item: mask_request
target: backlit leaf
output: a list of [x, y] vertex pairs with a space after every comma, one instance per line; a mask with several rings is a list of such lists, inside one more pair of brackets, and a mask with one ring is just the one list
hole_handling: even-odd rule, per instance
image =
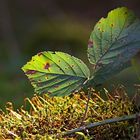
[[35, 89], [35, 92], [40, 93], [45, 93], [50, 95], [51, 96], [63, 96], [68, 95], [76, 90], [77, 90], [83, 86], [83, 85], [88, 79], [90, 75], [89, 69], [87, 67], [82, 61], [76, 58], [65, 53], [59, 52], [54, 52], [48, 51], [46, 52], [41, 52], [34, 56], [33, 56], [31, 61], [30, 61], [25, 65], [24, 65], [22, 69], [25, 73], [31, 82], [31, 83]]
[[133, 12], [124, 7], [120, 8], [110, 11], [107, 17], [108, 18], [101, 18], [97, 24], [96, 24], [94, 29], [92, 33], [91, 34], [88, 45], [88, 55], [90, 63], [92, 63], [94, 68], [94, 79], [97, 84], [103, 83], [104, 81], [123, 70], [124, 69], [130, 66], [130, 59], [140, 51], [140, 20], [135, 16]]

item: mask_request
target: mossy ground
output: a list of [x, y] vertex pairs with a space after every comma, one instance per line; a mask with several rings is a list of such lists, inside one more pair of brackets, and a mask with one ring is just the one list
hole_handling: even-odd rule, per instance
[[[76, 140], [74, 139], [83, 140], [93, 140], [91, 139], [100, 140], [129, 139], [136, 138], [137, 132], [137, 121], [135, 120], [120, 122], [112, 124], [108, 124], [100, 126], [87, 130], [70, 135], [66, 136], [61, 136], [62, 132], [79, 127], [80, 127], [85, 109], [87, 97], [86, 93], [80, 91], [79, 93], [75, 93], [70, 97], [63, 97], [65, 98], [57, 97], [52, 98], [45, 95], [41, 96], [34, 95], [33, 99], [26, 98], [25, 101], [26, 105], [28, 102], [31, 106], [30, 111], [26, 111], [25, 106], [20, 108], [20, 109], [15, 111], [13, 107], [12, 103], [7, 103], [6, 108], [6, 113], [1, 110], [0, 115], [0, 139], [14, 139], [18, 140], [22, 139], [26, 140], [30, 139], [41, 140], [39, 139], [46, 140]], [[100, 97], [99, 93], [95, 93], [95, 91], [91, 89], [91, 98], [89, 102], [89, 106], [86, 119], [85, 118], [84, 124], [89, 124], [94, 122], [98, 122], [109, 118], [120, 117], [120, 116], [133, 114], [139, 112], [139, 108], [135, 105], [134, 100], [130, 100], [126, 94], [124, 88], [120, 88], [115, 90], [113, 94], [106, 93], [106, 100]]]

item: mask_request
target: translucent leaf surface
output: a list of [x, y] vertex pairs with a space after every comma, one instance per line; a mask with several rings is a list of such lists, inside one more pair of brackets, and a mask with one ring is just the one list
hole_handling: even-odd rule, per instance
[[133, 12], [124, 7], [120, 8], [110, 11], [107, 17], [108, 18], [101, 18], [97, 24], [96, 24], [94, 29], [92, 33], [91, 34], [88, 45], [88, 53], [89, 61], [93, 64], [95, 73], [94, 81], [95, 80], [97, 84], [102, 83], [113, 75], [118, 73], [129, 66], [130, 64], [130, 60], [140, 49], [140, 20], [135, 16]]
[[88, 79], [90, 75], [89, 69], [87, 67], [82, 61], [76, 58], [65, 53], [59, 52], [53, 52], [49, 51], [47, 52], [42, 52], [32, 57], [32, 60], [25, 65], [24, 65], [22, 69], [25, 73], [31, 82], [31, 83], [35, 89], [35, 92], [40, 93], [45, 93], [50, 95], [51, 96], [63, 96], [68, 95], [76, 90], [78, 90]]

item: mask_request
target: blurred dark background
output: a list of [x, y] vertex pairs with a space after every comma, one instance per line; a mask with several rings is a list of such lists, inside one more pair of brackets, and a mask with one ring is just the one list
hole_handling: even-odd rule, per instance
[[[38, 52], [46, 50], [52, 50], [63, 51], [71, 54], [82, 59], [87, 64], [86, 48], [87, 50], [87, 41], [92, 30], [96, 22], [102, 17], [106, 17], [107, 13], [111, 10], [118, 7], [125, 6], [133, 10], [138, 17], [140, 17], [140, 0], [100, 0], [72, 0], [68, 1], [64, 0], [0, 0], [0, 108], [3, 108], [6, 102], [9, 101], [13, 102], [15, 107], [22, 106], [24, 97], [29, 97], [33, 96], [34, 92], [29, 82], [22, 71], [21, 72], [21, 67], [34, 55]], [[124, 83], [128, 82], [128, 74], [132, 83], [132, 81], [136, 81], [136, 75], [133, 69], [131, 69], [124, 77]], [[122, 75], [119, 77], [123, 77]]]

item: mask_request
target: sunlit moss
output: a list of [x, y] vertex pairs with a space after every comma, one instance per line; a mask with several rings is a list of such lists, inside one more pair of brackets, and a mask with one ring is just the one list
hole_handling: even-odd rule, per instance
[[[30, 111], [26, 111], [25, 107], [21, 107], [19, 110], [15, 111], [13, 108], [12, 103], [7, 103], [6, 112], [0, 111], [0, 138], [7, 139], [41, 139], [54, 140], [58, 139], [62, 140], [71, 139], [94, 139], [98, 138], [107, 139], [114, 139], [112, 138], [121, 139], [129, 139], [136, 134], [136, 125], [135, 121], [129, 121], [121, 122], [113, 124], [109, 124], [102, 126], [97, 127], [84, 132], [77, 133], [73, 135], [62, 137], [61, 132], [75, 128], [80, 127], [81, 123], [85, 109], [87, 97], [85, 92], [81, 91], [77, 94], [74, 94], [73, 97], [65, 97], [63, 98], [59, 97], [55, 97], [51, 98], [45, 95], [43, 97], [35, 95], [32, 99], [26, 98], [24, 103], [30, 103], [31, 107]], [[92, 122], [96, 122], [104, 120], [110, 118], [118, 117], [124, 115], [129, 115], [135, 113], [139, 111], [135, 104], [128, 98], [124, 91], [125, 90], [119, 90], [114, 91], [115, 95], [118, 93], [118, 95], [114, 96], [107, 93], [107, 100], [102, 99], [94, 90], [91, 90], [92, 96], [89, 103], [89, 107], [86, 119], [83, 124], [88, 124]]]

